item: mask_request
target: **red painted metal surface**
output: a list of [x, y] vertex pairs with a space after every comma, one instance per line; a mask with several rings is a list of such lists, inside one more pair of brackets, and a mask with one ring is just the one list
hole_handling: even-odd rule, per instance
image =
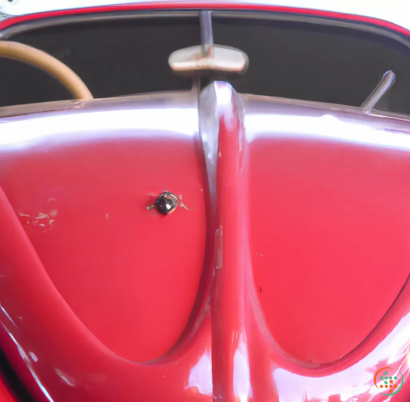
[[[205, 237], [204, 196], [200, 161], [196, 157], [195, 144], [191, 137], [184, 141], [156, 136], [152, 139], [145, 137], [127, 140], [108, 139], [102, 143], [39, 147], [30, 153], [10, 152], [0, 165], [9, 166], [0, 177], [2, 187], [18, 216], [20, 222], [54, 285], [73, 311], [98, 339], [118, 355], [134, 361], [147, 361], [161, 356], [169, 350], [180, 337], [186, 325], [195, 300], [203, 266]], [[165, 218], [155, 210], [145, 210], [165, 188], [183, 197], [183, 202], [192, 209], [177, 208], [173, 215]]]
[[[141, 400], [226, 400], [346, 400], [346, 395], [359, 401], [377, 400], [372, 373], [387, 364], [402, 371], [406, 384], [393, 401], [408, 399], [409, 287], [404, 285], [408, 255], [406, 245], [407, 193], [405, 180], [410, 146], [406, 121], [368, 116], [349, 108], [331, 119], [326, 109], [295, 101], [291, 104], [254, 97], [238, 97], [228, 84], [218, 83], [202, 92], [200, 105], [207, 104], [208, 125], [203, 127], [204, 138], [219, 139], [219, 149], [205, 155], [216, 163], [216, 173], [208, 177], [211, 195], [206, 206], [205, 166], [201, 154], [195, 96], [188, 93], [146, 96], [102, 102], [60, 102], [62, 111], [3, 119], [0, 142], [1, 162], [0, 232], [1, 320], [0, 343], [17, 373], [38, 400], [80, 401]], [[145, 208], [154, 200], [148, 194], [165, 190], [179, 192], [192, 212], [180, 208], [167, 218]], [[395, 272], [379, 287], [380, 277], [391, 260]], [[343, 268], [366, 282], [343, 280]], [[326, 203], [313, 195], [319, 190], [327, 192]], [[337, 239], [342, 229], [346, 238], [344, 244], [325, 239]], [[260, 187], [265, 174], [269, 174], [270, 187]], [[158, 358], [144, 364], [129, 360], [146, 360], [150, 354]], [[212, 186], [218, 194], [213, 215]], [[111, 324], [105, 329], [94, 326], [105, 320]], [[171, 325], [163, 314], [165, 307], [173, 319]], [[207, 260], [203, 261], [207, 224]], [[386, 229], [390, 238], [376, 242]], [[141, 301], [132, 293], [133, 289], [146, 297]], [[100, 310], [94, 302], [98, 296], [104, 305]], [[297, 313], [313, 310], [309, 319]], [[168, 252], [172, 260], [156, 260]], [[151, 347], [143, 346], [144, 339], [152, 338]], [[139, 168], [142, 162], [150, 167], [145, 173]], [[149, 318], [139, 306], [151, 308]], [[176, 298], [169, 293], [181, 284]], [[99, 294], [88, 297], [85, 287]], [[328, 308], [338, 320], [325, 316]], [[291, 219], [296, 220], [298, 230], [292, 230]], [[160, 291], [145, 288], [152, 284], [159, 286]], [[368, 303], [376, 292], [381, 298]], [[105, 302], [112, 296], [113, 309]], [[210, 276], [214, 275], [211, 289], [208, 293]], [[121, 264], [112, 269], [117, 256]], [[369, 274], [368, 259], [375, 276]], [[212, 118], [220, 128], [213, 130]], [[304, 255], [303, 265], [296, 253]], [[154, 303], [148, 298], [156, 291]], [[284, 214], [289, 206], [294, 214]], [[276, 157], [267, 160], [268, 151]], [[184, 228], [191, 228], [185, 239]]]
[[[66, 110], [4, 119], [0, 141], [1, 164], [0, 231], [1, 319], [0, 343], [21, 379], [38, 401], [87, 401], [134, 400], [161, 401], [223, 400], [340, 401], [355, 397], [357, 401], [386, 400], [376, 390], [372, 376], [386, 364], [401, 371], [405, 379], [404, 388], [390, 400], [405, 401], [409, 396], [409, 304], [407, 230], [409, 197], [406, 185], [410, 145], [407, 121], [363, 115], [352, 107], [328, 117], [326, 109], [295, 100], [292, 104], [235, 94], [228, 84], [218, 83], [203, 90], [200, 106], [208, 103], [208, 125], [203, 126], [204, 139], [219, 141], [218, 150], [205, 155], [218, 169], [207, 177], [211, 195], [206, 203], [205, 166], [197, 130], [196, 104], [192, 94], [156, 95], [92, 103], [62, 102]], [[152, 201], [148, 192], [179, 191], [192, 211], [181, 209], [166, 217], [145, 209]], [[106, 303], [100, 310], [94, 303], [97, 298], [112, 297], [117, 316]], [[153, 303], [146, 287], [152, 283], [160, 288]], [[82, 287], [102, 294], [88, 298]], [[205, 222], [207, 226], [207, 257], [204, 262]], [[165, 253], [170, 253], [171, 261], [154, 260]], [[147, 305], [153, 317], [149, 317], [138, 307]], [[141, 163], [151, 166], [146, 173], [138, 170]], [[165, 307], [173, 319], [171, 325], [163, 313]], [[215, 215], [213, 209], [212, 188], [216, 189]], [[181, 283], [177, 298], [169, 294]], [[105, 328], [94, 327], [105, 320], [111, 324]], [[138, 363], [151, 354], [156, 360]], [[139, 302], [133, 290], [146, 296]], [[121, 263], [112, 270], [116, 255]], [[192, 228], [184, 239], [183, 228]], [[138, 256], [146, 263], [134, 264]], [[151, 336], [152, 344], [142, 344]], [[214, 132], [212, 118], [219, 128]], [[127, 319], [134, 313], [134, 324]], [[384, 278], [385, 270], [394, 273]], [[344, 276], [355, 276], [352, 282]]]
[[[408, 237], [410, 222], [410, 189], [408, 185], [408, 174], [410, 167], [408, 152], [399, 148], [387, 150], [373, 145], [331, 140], [331, 135], [324, 140], [313, 136], [299, 137], [288, 133], [285, 137], [274, 127], [281, 124], [280, 108], [260, 118], [259, 126], [272, 127], [272, 136], [267, 135], [251, 143], [252, 156], [249, 168], [251, 177], [249, 210], [251, 217], [250, 237], [255, 281], [271, 332], [278, 343], [293, 358], [314, 365], [332, 362], [344, 356], [359, 345], [375, 327], [391, 306], [409, 276], [410, 259]], [[301, 122], [312, 124], [311, 116], [299, 118]], [[261, 108], [254, 104], [246, 109], [251, 113]], [[329, 133], [338, 129], [329, 122]]]
[[220, 400], [228, 401], [247, 400], [252, 396], [250, 383], [247, 344], [248, 329], [247, 324], [248, 300], [246, 292], [252, 279], [249, 257], [248, 228], [248, 193], [247, 182], [248, 172], [247, 147], [244, 128], [238, 112], [238, 100], [227, 84], [216, 84], [219, 97], [225, 97], [230, 101], [221, 103], [219, 110], [219, 131], [216, 180], [217, 188], [217, 257], [211, 301], [213, 376], [214, 394]]
[[5, 380], [0, 373], [0, 402], [16, 402], [16, 400], [14, 396], [8, 386]]
[[[358, 401], [383, 400], [373, 383], [375, 368], [390, 364], [408, 380], [410, 335], [408, 323], [409, 265], [408, 231], [410, 214], [408, 184], [410, 137], [382, 124], [376, 120], [368, 121], [365, 129], [350, 115], [334, 112], [333, 118], [320, 109], [300, 109], [290, 118], [288, 106], [279, 100], [270, 102], [258, 97], [238, 97], [227, 84], [218, 84], [219, 145], [217, 157], [217, 234], [218, 256], [211, 295], [211, 307], [214, 397], [218, 400], [340, 401], [349, 399]], [[410, 388], [406, 381], [401, 392], [389, 398], [405, 401], [410, 397]]]
[[[238, 98], [227, 84], [218, 84], [219, 147], [217, 155], [217, 258], [211, 297], [213, 376], [214, 397], [218, 400], [268, 400], [299, 401], [384, 400], [373, 385], [374, 368], [389, 364], [408, 378], [409, 328], [407, 320], [409, 287], [406, 282], [409, 274], [407, 234], [409, 212], [407, 176], [409, 169], [410, 138], [389, 127], [380, 127], [377, 120], [369, 121], [367, 130], [350, 120], [355, 116], [338, 114], [340, 120], [331, 118], [321, 109], [299, 109], [293, 117], [288, 116], [288, 106], [280, 101], [270, 103], [257, 97]], [[400, 393], [391, 397], [406, 401], [410, 395], [409, 387], [406, 382]], [[394, 267], [394, 273], [380, 283], [387, 267]], [[380, 129], [385, 137], [380, 145]], [[385, 238], [386, 227], [390, 237]], [[376, 303], [364, 302], [375, 299]]]
[[[192, 310], [203, 268], [205, 237], [204, 191], [202, 161], [196, 157], [194, 132], [197, 128], [194, 105], [190, 97], [179, 96], [183, 102], [180, 107], [191, 107], [193, 118], [192, 134], [174, 135], [156, 130], [144, 130], [145, 123], [140, 116], [125, 112], [123, 119], [139, 118], [142, 129], [132, 123], [103, 141], [92, 139], [70, 142], [69, 138], [57, 141], [44, 141], [30, 146], [30, 152], [23, 152], [17, 147], [3, 155], [0, 165], [4, 168], [0, 176], [1, 186], [13, 206], [23, 228], [54, 285], [76, 315], [107, 348], [120, 356], [135, 361], [148, 361], [164, 355], [181, 336]], [[164, 189], [173, 190], [190, 209], [178, 208], [173, 215], [165, 218], [156, 211], [146, 209]], [[140, 113], [155, 114], [160, 103], [166, 101], [167, 95], [146, 103]], [[31, 125], [31, 130], [44, 130], [41, 119], [37, 119], [38, 127]]]
[[[83, 109], [71, 104], [71, 112], [57, 112], [55, 121], [47, 115], [33, 115], [29, 120], [17, 118], [15, 129], [5, 137], [9, 142], [1, 159], [9, 173], [2, 176], [1, 206], [0, 219], [2, 223], [0, 254], [2, 323], [0, 343], [24, 383], [38, 400], [135, 400], [136, 395], [143, 400], [204, 400], [211, 391], [209, 318], [202, 311], [186, 337], [181, 337], [193, 308], [203, 267], [205, 223], [202, 158], [198, 158], [197, 114], [193, 94], [143, 96], [132, 105], [119, 99], [112, 114], [101, 101]], [[181, 194], [190, 211], [180, 207], [170, 216], [164, 217], [155, 211], [146, 209], [156, 198], [150, 194], [158, 194], [165, 189]], [[150, 363], [135, 363], [154, 358], [160, 358]], [[170, 115], [177, 118], [172, 125], [168, 120]], [[94, 176], [102, 168], [106, 174]], [[26, 212], [27, 202], [34, 208]], [[165, 153], [161, 156], [158, 152], [162, 147]]]
[[[364, 115], [350, 107], [342, 111], [312, 104], [236, 95], [228, 84], [218, 83], [205, 89], [200, 96], [213, 112], [204, 116], [212, 123], [202, 133], [218, 142], [218, 149], [205, 156], [216, 165], [216, 173], [208, 169], [209, 192], [198, 132], [197, 107], [193, 94], [156, 95], [84, 104], [60, 103], [62, 111], [3, 119], [0, 148], [0, 344], [21, 379], [38, 401], [211, 401], [383, 401], [406, 401], [410, 398], [409, 371], [410, 324], [409, 245], [410, 194], [407, 184], [410, 160], [409, 120]], [[405, 379], [404, 388], [392, 398], [378, 394], [372, 376], [384, 365], [401, 371]], [[180, 194], [191, 212], [179, 207], [173, 215], [165, 217], [146, 209], [163, 189]], [[400, 27], [377, 20], [317, 11], [246, 5], [228, 7], [302, 13], [370, 22], [405, 33]], [[0, 23], [0, 28], [31, 19], [79, 12], [72, 10], [13, 18]], [[130, 6], [80, 10], [86, 12], [154, 8], [150, 3]], [[182, 8], [188, 5], [164, 3], [157, 8]]]

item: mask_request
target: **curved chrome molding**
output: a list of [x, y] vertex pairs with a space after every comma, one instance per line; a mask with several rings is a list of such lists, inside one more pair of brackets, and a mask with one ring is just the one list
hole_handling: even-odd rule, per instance
[[385, 73], [379, 83], [361, 106], [362, 110], [367, 113], [371, 112], [371, 111], [386, 93], [393, 85], [395, 81], [396, 77], [393, 71], [390, 70]]

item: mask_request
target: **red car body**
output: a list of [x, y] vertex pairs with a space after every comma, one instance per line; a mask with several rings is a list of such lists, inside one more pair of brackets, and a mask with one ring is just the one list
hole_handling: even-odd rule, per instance
[[[229, 83], [217, 81], [202, 89], [86, 101], [70, 101], [1, 108], [0, 120], [0, 347], [16, 373], [35, 401], [279, 401], [284, 402], [409, 401], [410, 289], [408, 282], [410, 259], [410, 120], [407, 116], [354, 107], [236, 93]], [[58, 11], [12, 17], [0, 22], [0, 31], [28, 21], [89, 13], [150, 9], [230, 9], [299, 14], [350, 21], [359, 21], [408, 35], [406, 28], [370, 17], [313, 10], [235, 3], [149, 3]], [[146, 210], [164, 190], [176, 194], [180, 202], [173, 215], [163, 216], [155, 209]], [[387, 368], [403, 375], [398, 387], [380, 389], [380, 370]], [[0, 396], [5, 402], [14, 400], [13, 392], [0, 377]]]

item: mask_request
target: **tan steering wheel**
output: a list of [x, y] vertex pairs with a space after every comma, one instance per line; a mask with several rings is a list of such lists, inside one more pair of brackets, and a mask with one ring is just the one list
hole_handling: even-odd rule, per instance
[[94, 98], [82, 80], [67, 66], [52, 56], [42, 51], [27, 45], [16, 42], [8, 41], [0, 41], [0, 57], [4, 57], [15, 60], [21, 61], [32, 65], [43, 70], [51, 75], [55, 78], [67, 88], [74, 98], [89, 100]]

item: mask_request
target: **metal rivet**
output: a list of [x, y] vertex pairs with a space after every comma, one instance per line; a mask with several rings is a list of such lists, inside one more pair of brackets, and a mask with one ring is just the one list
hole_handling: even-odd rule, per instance
[[158, 197], [153, 205], [147, 208], [150, 209], [156, 207], [158, 211], [159, 212], [164, 215], [168, 215], [175, 211], [178, 205], [178, 197], [173, 194], [169, 192], [162, 192]]

